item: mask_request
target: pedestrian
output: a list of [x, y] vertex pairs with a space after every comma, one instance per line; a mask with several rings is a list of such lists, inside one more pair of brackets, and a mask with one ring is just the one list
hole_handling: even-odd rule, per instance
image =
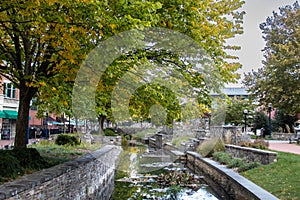
[[262, 126], [261, 130], [261, 134], [264, 139], [265, 137], [265, 130]]

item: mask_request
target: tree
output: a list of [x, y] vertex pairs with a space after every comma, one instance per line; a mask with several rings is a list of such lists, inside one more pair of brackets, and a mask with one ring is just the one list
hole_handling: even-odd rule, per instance
[[[178, 31], [189, 36], [200, 43], [213, 60], [216, 72], [215, 78], [219, 83], [233, 81], [237, 76], [235, 72], [241, 64], [227, 60], [237, 58], [226, 53], [226, 49], [239, 49], [235, 46], [228, 46], [225, 40], [242, 33], [241, 21], [243, 14], [236, 11], [244, 3], [240, 0], [210, 1], [177, 1], [163, 0], [159, 2], [143, 1], [102, 1], [92, 0], [86, 1], [76, 0], [72, 1], [64, 0], [51, 0], [27, 1], [14, 0], [0, 2], [0, 34], [1, 38], [0, 51], [0, 74], [9, 79], [20, 90], [20, 100], [16, 130], [15, 147], [26, 147], [26, 132], [30, 102], [33, 97], [38, 97], [46, 110], [52, 110], [60, 113], [70, 109], [71, 97], [67, 93], [73, 85], [74, 79], [80, 65], [90, 50], [94, 48], [98, 43], [124, 31], [132, 29], [142, 30], [148, 27], [162, 27]], [[151, 56], [153, 61], [155, 57], [164, 51], [154, 51], [154, 55], [150, 52], [139, 58], [139, 52], [132, 52], [128, 55], [131, 59], [124, 59], [130, 62]], [[109, 108], [110, 96], [105, 98], [104, 104], [97, 108], [98, 117], [109, 116]], [[119, 65], [114, 72], [124, 74], [128, 68], [123, 68]], [[189, 78], [190, 82], [196, 86], [201, 78], [194, 76], [196, 78]], [[185, 65], [181, 70], [186, 72], [186, 77], [192, 70]], [[170, 62], [179, 61], [179, 54]], [[66, 87], [59, 86], [63, 81]], [[171, 55], [168, 51], [165, 55]], [[181, 62], [175, 62], [177, 66]], [[89, 82], [94, 80], [85, 79]], [[194, 75], [199, 75], [195, 71]]]
[[260, 112], [256, 112], [253, 119], [253, 128], [256, 135], [256, 130], [261, 129], [263, 128], [264, 132], [262, 133], [261, 133], [263, 137], [268, 133], [269, 128], [268, 117], [263, 111], [258, 111]]
[[267, 18], [266, 22], [260, 24], [260, 28], [262, 31], [266, 45], [263, 50], [265, 59], [263, 62], [263, 67], [257, 71], [253, 71], [245, 75], [244, 83], [248, 88], [254, 98], [255, 98], [262, 104], [266, 106], [269, 102], [276, 108], [287, 114], [295, 114], [300, 112], [300, 89], [299, 85], [300, 79], [300, 32], [299, 28], [300, 24], [300, 11], [298, 1], [292, 6], [281, 7], [279, 13], [273, 12], [273, 16]]
[[[171, 125], [174, 120], [180, 119], [180, 106], [176, 98], [175, 94], [170, 91], [166, 88], [159, 85], [153, 84], [144, 85], [136, 90], [135, 94], [132, 95], [130, 102], [129, 107], [131, 114], [131, 116], [136, 116], [144, 118], [142, 119], [147, 119], [151, 118], [151, 121], [155, 121], [150, 114], [151, 107], [155, 105], [160, 105], [167, 110], [162, 114], [166, 114], [166, 116], [156, 113], [159, 117], [159, 119], [165, 119], [161, 121], [162, 125]], [[160, 123], [158, 122], [155, 124], [157, 125]]]
[[[240, 66], [240, 64], [231, 60], [237, 58], [228, 54], [226, 49], [239, 49], [235, 46], [227, 46], [226, 39], [230, 38], [242, 33], [241, 21], [243, 14], [236, 11], [244, 2], [238, 1], [174, 1], [165, 0], [153, 4], [149, 2], [136, 1], [134, 2], [115, 1], [107, 3], [107, 12], [112, 15], [117, 13], [114, 23], [114, 32], [119, 33], [126, 30], [134, 25], [140, 32], [135, 33], [138, 37], [132, 39], [125, 34], [119, 36], [119, 38], [126, 38], [128, 43], [136, 45], [141, 48], [132, 49], [127, 51], [119, 58], [112, 63], [108, 62], [106, 58], [98, 59], [102, 54], [96, 51], [86, 64], [87, 68], [105, 63], [109, 65], [102, 74], [101, 78], [97, 86], [96, 103], [96, 112], [100, 123], [106, 118], [114, 122], [112, 111], [111, 97], [117, 84], [135, 88], [130, 83], [122, 82], [122, 84], [118, 83], [127, 72], [134, 73], [137, 66], [150, 64], [155, 65], [171, 66], [180, 72], [192, 87], [198, 88], [198, 95], [199, 103], [206, 105], [210, 104], [209, 95], [209, 91], [211, 86], [215, 87], [216, 91], [223, 83], [234, 81], [237, 76], [235, 72]], [[190, 37], [203, 48], [211, 59], [214, 66], [211, 67], [210, 82], [216, 81], [208, 87], [208, 83], [203, 84], [203, 78], [205, 73], [195, 70], [196, 63], [186, 62], [183, 56], [149, 44], [155, 44], [151, 38], [147, 38], [147, 33], [142, 31], [149, 27], [161, 27], [177, 31]], [[82, 102], [82, 109], [77, 112], [84, 117], [87, 113], [86, 99], [78, 99], [78, 105]], [[93, 73], [95, 70], [88, 70], [81, 74], [85, 77], [80, 80], [93, 80], [92, 83], [99, 80], [86, 75]], [[104, 45], [107, 53], [115, 50], [109, 47]], [[157, 33], [156, 38], [162, 38], [163, 34]], [[167, 42], [183, 42], [176, 40], [172, 41], [171, 39]], [[143, 43], [147, 45], [142, 47], [138, 46]], [[119, 90], [120, 94], [127, 92]], [[100, 52], [104, 47], [99, 47]], [[156, 90], [158, 97], [160, 92]], [[148, 108], [151, 106], [147, 105], [144, 107]], [[134, 76], [131, 80], [136, 80]], [[76, 90], [80, 90], [76, 85]], [[81, 88], [86, 91], [86, 87]], [[128, 23], [129, 18], [132, 22]]]
[[77, 68], [87, 53], [95, 44], [95, 38], [99, 37], [100, 25], [97, 18], [101, 15], [97, 1], [82, 1], [78, 0], [72, 1], [63, 0], [55, 1], [25, 1], [14, 0], [10, 1], [1, 1], [0, 6], [0, 34], [1, 38], [0, 49], [0, 74], [10, 80], [19, 90], [19, 107], [16, 128], [15, 147], [26, 147], [26, 131], [28, 124], [28, 118], [30, 102], [40, 89], [44, 87], [51, 88], [48, 92], [56, 93], [55, 88], [50, 87], [50, 82], [58, 84], [72, 81], [72, 75], [76, 74]]
[[276, 110], [275, 114], [274, 127], [275, 128], [277, 128], [276, 132], [277, 131], [280, 129], [281, 129], [281, 132], [286, 133], [293, 133], [294, 131], [294, 122], [297, 121], [297, 118], [298, 117], [285, 114], [280, 110]]
[[244, 123], [244, 110], [246, 110], [248, 111], [247, 118], [247, 124], [251, 124], [253, 117], [254, 106], [251, 101], [250, 101], [247, 99], [241, 99], [235, 98], [233, 99], [229, 99], [228, 103], [227, 101], [226, 112], [225, 123], [228, 124], [243, 125]]

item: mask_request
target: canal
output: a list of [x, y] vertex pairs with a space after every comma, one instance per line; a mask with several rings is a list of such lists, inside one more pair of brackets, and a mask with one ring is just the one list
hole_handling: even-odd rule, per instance
[[111, 199], [114, 200], [148, 200], [152, 199], [159, 200], [183, 200], [206, 199], [210, 199], [214, 200], [219, 199], [216, 193], [209, 186], [205, 184], [205, 177], [194, 173], [185, 167], [183, 163], [177, 162], [177, 157], [168, 151], [160, 150], [155, 151], [146, 147], [128, 147], [122, 150], [115, 178], [115, 187], [113, 195]]

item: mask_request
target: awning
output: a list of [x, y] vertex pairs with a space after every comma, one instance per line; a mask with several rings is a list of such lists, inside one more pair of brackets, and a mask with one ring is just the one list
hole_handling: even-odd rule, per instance
[[63, 125], [63, 123], [54, 121], [52, 121], [47, 124], [58, 125]]
[[0, 111], [0, 118], [6, 118], [6, 113], [5, 113], [2, 111]]
[[4, 110], [2, 111], [6, 114], [5, 118], [12, 119], [17, 119], [18, 117], [18, 112], [17, 111], [9, 110]]

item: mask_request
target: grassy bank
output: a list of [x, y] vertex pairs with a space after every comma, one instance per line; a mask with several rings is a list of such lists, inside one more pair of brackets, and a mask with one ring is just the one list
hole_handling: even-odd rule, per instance
[[42, 157], [50, 158], [65, 161], [73, 159], [84, 154], [95, 150], [101, 148], [101, 144], [100, 143], [88, 144], [90, 143], [81, 142], [80, 145], [73, 146], [63, 145], [58, 145], [54, 143], [54, 141], [43, 140], [37, 144], [31, 145], [30, 147], [38, 150]]
[[263, 165], [257, 168], [241, 173], [245, 177], [268, 191], [280, 199], [285, 200], [293, 200], [300, 199], [300, 155], [292, 154], [290, 153], [278, 152], [278, 162], [267, 165]]

